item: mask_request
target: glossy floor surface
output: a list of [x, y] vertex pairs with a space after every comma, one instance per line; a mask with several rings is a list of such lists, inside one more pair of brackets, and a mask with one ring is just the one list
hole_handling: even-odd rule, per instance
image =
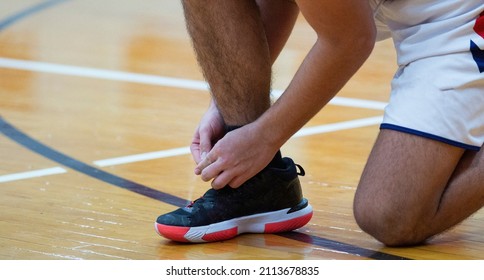
[[[247, 234], [225, 242], [193, 245], [184, 245], [168, 241], [155, 233], [153, 226], [156, 217], [202, 195], [210, 187], [193, 174], [194, 164], [188, 149], [194, 130], [209, 101], [209, 95], [193, 53], [186, 31], [180, 1], [156, 0], [132, 1], [124, 0], [2, 1], [0, 8], [0, 259], [186, 259], [190, 260], [241, 259], [484, 259], [484, 212], [479, 212], [461, 224], [421, 246], [409, 248], [387, 248], [360, 230], [352, 216], [352, 199], [364, 164], [377, 134], [395, 66], [395, 56], [391, 41], [380, 42], [366, 64], [336, 98], [283, 147], [283, 154], [292, 158], [306, 169], [306, 176], [301, 178], [305, 195], [315, 209], [313, 218], [308, 225], [294, 232], [274, 235]], [[274, 91], [284, 90], [316, 37], [301, 17], [287, 46], [274, 66]]]

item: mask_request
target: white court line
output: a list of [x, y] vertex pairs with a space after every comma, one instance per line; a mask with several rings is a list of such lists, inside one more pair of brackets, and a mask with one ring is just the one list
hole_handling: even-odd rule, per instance
[[54, 167], [52, 168], [43, 169], [37, 170], [24, 172], [5, 175], [0, 176], [0, 183], [13, 181], [26, 179], [39, 177], [60, 174], [65, 173], [68, 171], [66, 169], [59, 167]]
[[[152, 75], [124, 72], [122, 71], [107, 70], [84, 67], [73, 66], [50, 63], [4, 58], [0, 58], [0, 68], [4, 68], [30, 71], [72, 76], [92, 78], [137, 83], [194, 90], [209, 91], [208, 83], [201, 81]], [[383, 102], [360, 99], [343, 97], [336, 96], [328, 103], [332, 105], [352, 107], [369, 109], [382, 110], [387, 104]], [[283, 90], [273, 90], [272, 95], [277, 98], [282, 95]]]
[[23, 60], [4, 58], [0, 58], [0, 67], [5, 68], [30, 71], [72, 76], [92, 78], [110, 80], [145, 84], [181, 88], [199, 90], [208, 91], [208, 87], [207, 83], [200, 81], [167, 77], [153, 75], [141, 74], [117, 71], [65, 65], [49, 63]]
[[[330, 100], [328, 104], [337, 106], [341, 106], [359, 108], [365, 109], [382, 110], [386, 107], [387, 103], [384, 102], [368, 100], [362, 99], [343, 97], [336, 96]], [[281, 90], [273, 90], [271, 93], [273, 97], [277, 99], [278, 98], [282, 95], [283, 91]]]
[[383, 119], [383, 116], [378, 116], [376, 117], [372, 117], [366, 118], [347, 121], [329, 124], [311, 127], [307, 127], [303, 128], [293, 135], [292, 139], [293, 138], [308, 136], [319, 134], [332, 132], [349, 129], [359, 128], [368, 126], [377, 125], [381, 123]]
[[190, 147], [182, 147], [180, 148], [176, 148], [172, 149], [153, 152], [138, 154], [108, 159], [93, 161], [94, 164], [100, 167], [104, 167], [136, 162], [164, 158], [182, 155], [189, 154], [190, 152]]

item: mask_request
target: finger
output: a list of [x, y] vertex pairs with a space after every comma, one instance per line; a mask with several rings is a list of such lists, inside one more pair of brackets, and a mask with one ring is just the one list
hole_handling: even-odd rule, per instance
[[231, 176], [229, 172], [221, 172], [212, 180], [211, 184], [212, 188], [217, 190], [220, 189], [221, 189], [228, 185], [230, 181], [231, 181], [233, 176]]
[[202, 169], [200, 175], [202, 180], [205, 181], [209, 181], [216, 178], [219, 174], [223, 172], [223, 168], [218, 162], [214, 162]]
[[200, 150], [200, 139], [199, 128], [197, 128], [193, 136], [191, 146], [190, 144], [190, 149], [192, 156], [194, 160], [197, 164], [201, 161]]
[[195, 169], [195, 174], [197, 175], [201, 175], [203, 170], [212, 164], [212, 162], [209, 156], [207, 155], [203, 155], [205, 156], [201, 156], [201, 160], [197, 165]]
[[219, 177], [216, 177], [213, 181], [212, 179], [211, 187], [216, 190], [219, 190], [225, 187], [226, 185], [227, 184], [217, 182], [216, 179]]
[[200, 154], [201, 160], [205, 159], [206, 155], [209, 153], [212, 148], [212, 142], [209, 133], [201, 133], [200, 138], [199, 150]]
[[197, 164], [201, 161], [201, 157], [199, 145], [198, 143], [192, 143], [190, 146], [190, 150], [193, 158], [196, 164], [197, 162]]

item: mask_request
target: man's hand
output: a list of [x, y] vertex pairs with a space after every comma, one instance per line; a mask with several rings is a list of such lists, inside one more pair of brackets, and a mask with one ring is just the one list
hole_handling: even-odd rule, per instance
[[211, 185], [215, 189], [219, 189], [228, 185], [233, 188], [237, 188], [249, 179], [257, 174], [261, 170], [268, 165], [278, 150], [280, 146], [270, 146], [268, 142], [261, 139], [261, 133], [257, 131], [253, 123], [251, 123], [228, 133], [214, 145], [212, 149], [202, 161], [198, 165], [195, 170], [196, 174], [201, 175], [202, 180], [207, 181], [213, 180]]
[[213, 101], [212, 101], [207, 111], [202, 118], [199, 125], [194, 134], [190, 148], [194, 160], [198, 164], [202, 161], [211, 150], [213, 145], [220, 139], [224, 136], [225, 132], [225, 127], [223, 119], [215, 105]]

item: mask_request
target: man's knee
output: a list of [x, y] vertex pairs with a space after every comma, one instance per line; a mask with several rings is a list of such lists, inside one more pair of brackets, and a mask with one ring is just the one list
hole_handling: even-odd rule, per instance
[[421, 219], [414, 217], [410, 209], [403, 209], [397, 205], [387, 202], [374, 199], [366, 199], [361, 196], [356, 196], [354, 203], [354, 215], [357, 223], [361, 229], [372, 236], [379, 241], [388, 246], [407, 246], [416, 245], [423, 242], [427, 237], [425, 234], [425, 227]]

